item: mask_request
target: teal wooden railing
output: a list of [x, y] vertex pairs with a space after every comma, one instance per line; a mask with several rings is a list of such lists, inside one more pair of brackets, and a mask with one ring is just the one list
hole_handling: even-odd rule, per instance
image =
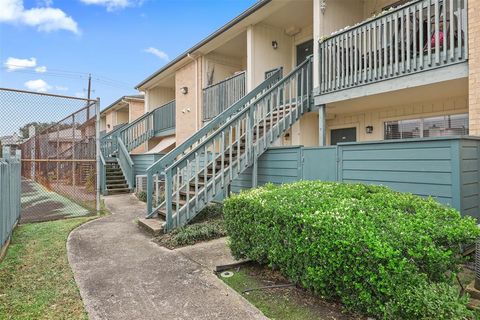
[[269, 89], [282, 78], [283, 70], [282, 68], [278, 68], [272, 75], [257, 87], [215, 118], [177, 147], [147, 169], [147, 217], [151, 217], [155, 215], [158, 209], [153, 209], [153, 201], [154, 183], [153, 176], [156, 175], [161, 176], [166, 168], [172, 164], [179, 158], [183, 156], [200, 143], [215, 133], [217, 129], [225, 123], [237, 113], [246, 108], [252, 102], [262, 95], [266, 91]]
[[3, 152], [3, 158], [0, 159], [0, 249], [5, 245], [10, 238], [14, 228], [20, 219], [21, 205], [21, 169], [20, 154], [17, 153], [16, 157], [11, 157], [9, 148], [5, 148]]
[[468, 58], [468, 15], [467, 0], [421, 0], [411, 2], [354, 26], [341, 31], [323, 40], [319, 45], [320, 85], [319, 94], [326, 94], [367, 84], [374, 83], [402, 76], [457, 63], [465, 62]]
[[101, 178], [100, 184], [101, 192], [103, 195], [107, 195], [106, 174], [106, 161], [102, 153], [100, 153], [100, 180]]
[[119, 137], [123, 141], [125, 148], [130, 152], [149, 140], [155, 136], [158, 136], [169, 132], [175, 129], [175, 100], [168, 103], [147, 113], [130, 123], [123, 125], [111, 132], [101, 139], [101, 146], [102, 152], [106, 157], [116, 155], [119, 147], [117, 143]]
[[259, 97], [233, 115], [214, 132], [204, 139], [197, 142], [193, 148], [165, 169], [165, 201], [153, 210], [161, 210], [166, 218], [166, 232], [184, 225], [192, 219], [212, 200], [227, 196], [230, 183], [249, 167], [253, 165], [253, 185], [256, 186], [257, 159], [270, 146], [297, 122], [304, 113], [310, 111], [312, 100], [312, 56], [305, 61], [284, 78], [267, 90], [263, 91]]
[[203, 89], [203, 120], [207, 121], [214, 118], [244, 96], [246, 92], [246, 72], [244, 71], [213, 85], [207, 87]]
[[117, 157], [119, 165], [123, 172], [128, 185], [131, 190], [133, 190], [135, 181], [134, 172], [134, 163], [130, 156], [129, 152], [120, 137], [117, 138], [118, 148], [118, 155]]

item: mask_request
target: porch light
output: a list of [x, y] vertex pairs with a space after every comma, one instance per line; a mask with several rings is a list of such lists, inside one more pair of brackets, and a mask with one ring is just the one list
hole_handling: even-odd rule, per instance
[[188, 87], [182, 87], [181, 89], [180, 87], [180, 92], [185, 95], [188, 94]]
[[373, 126], [366, 126], [366, 133], [368, 134], [372, 134], [373, 132]]
[[272, 46], [274, 50], [278, 49], [278, 42], [276, 41], [272, 41]]

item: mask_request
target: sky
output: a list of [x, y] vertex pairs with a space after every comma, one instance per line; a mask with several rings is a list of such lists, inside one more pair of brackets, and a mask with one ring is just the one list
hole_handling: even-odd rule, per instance
[[[140, 82], [173, 59], [219, 28], [252, 5], [257, 0], [0, 0], [0, 87], [11, 88], [79, 97], [86, 97], [88, 73], [92, 75], [92, 97], [100, 97], [102, 109], [122, 96], [137, 93], [134, 88]], [[22, 123], [39, 117], [53, 121], [61, 119], [78, 108], [78, 102], [69, 106], [56, 106], [55, 110], [43, 110], [32, 103], [22, 103], [13, 105], [0, 95], [0, 135], [11, 134], [15, 127]]]

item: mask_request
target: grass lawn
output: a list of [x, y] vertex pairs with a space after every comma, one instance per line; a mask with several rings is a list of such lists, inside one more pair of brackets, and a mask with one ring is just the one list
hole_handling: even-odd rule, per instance
[[364, 319], [361, 317], [342, 313], [341, 306], [337, 304], [327, 302], [316, 297], [301, 289], [294, 287], [259, 290], [243, 293], [246, 289], [289, 283], [276, 272], [270, 270], [254, 264], [249, 264], [234, 272], [233, 276], [229, 278], [223, 278], [220, 276], [221, 279], [255, 306], [267, 317], [271, 319], [282, 320], [343, 320]]
[[11, 244], [4, 259], [0, 264], [0, 319], [88, 319], [83, 304], [71, 270], [67, 260], [66, 243], [69, 233], [78, 226], [92, 219], [91, 216], [71, 219], [20, 225], [14, 232]]

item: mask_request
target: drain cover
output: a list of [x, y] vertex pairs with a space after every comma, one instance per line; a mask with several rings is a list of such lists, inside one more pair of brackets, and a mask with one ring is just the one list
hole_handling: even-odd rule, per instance
[[233, 276], [234, 274], [234, 273], [230, 271], [226, 271], [224, 272], [223, 272], [219, 275], [223, 278], [229, 278]]

